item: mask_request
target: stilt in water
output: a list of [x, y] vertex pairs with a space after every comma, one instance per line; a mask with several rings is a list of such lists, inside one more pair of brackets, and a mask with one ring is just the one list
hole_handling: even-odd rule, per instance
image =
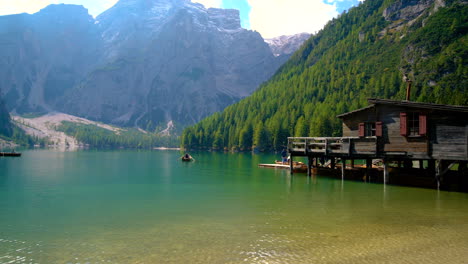
[[437, 160], [436, 165], [436, 171], [435, 178], [437, 186], [437, 190], [440, 190], [440, 186], [442, 173], [443, 169], [443, 164], [442, 160]]
[[383, 164], [384, 170], [383, 176], [384, 180], [383, 178], [384, 185], [388, 183], [389, 179], [388, 170], [388, 162], [387, 160], [383, 160]]
[[371, 177], [370, 175], [372, 167], [372, 159], [366, 159], [366, 181], [369, 182], [370, 182]]
[[293, 157], [294, 156], [290, 155], [289, 166], [290, 164], [290, 173], [292, 176], [293, 172]]
[[307, 171], [307, 175], [310, 177], [312, 174], [312, 157], [310, 156], [308, 156]]
[[344, 180], [346, 165], [346, 159], [343, 159], [342, 157], [342, 164], [341, 168], [342, 180]]

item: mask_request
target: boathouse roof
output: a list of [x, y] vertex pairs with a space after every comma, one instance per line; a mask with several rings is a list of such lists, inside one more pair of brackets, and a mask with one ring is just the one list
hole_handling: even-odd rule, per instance
[[345, 113], [336, 116], [340, 118], [373, 108], [377, 105], [381, 104], [382, 105], [389, 105], [406, 107], [423, 109], [440, 110], [444, 111], [461, 112], [468, 112], [468, 106], [450, 105], [439, 104], [427, 103], [408, 101], [403, 101], [383, 99], [370, 98], [368, 100], [369, 106]]

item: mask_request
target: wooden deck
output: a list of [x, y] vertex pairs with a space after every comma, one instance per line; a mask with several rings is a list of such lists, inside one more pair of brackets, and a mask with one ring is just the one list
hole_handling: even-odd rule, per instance
[[354, 137], [288, 137], [288, 149], [291, 155], [296, 156], [325, 156], [344, 157], [367, 158], [378, 158], [378, 146], [376, 137], [368, 137], [364, 138]]

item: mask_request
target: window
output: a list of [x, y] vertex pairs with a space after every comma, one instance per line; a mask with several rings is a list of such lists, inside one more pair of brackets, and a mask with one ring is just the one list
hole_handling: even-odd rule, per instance
[[368, 122], [366, 123], [365, 124], [365, 136], [375, 136], [376, 134], [376, 126], [374, 122], [370, 123], [372, 122]]
[[381, 137], [382, 135], [382, 122], [367, 122], [363, 123], [360, 123], [359, 126], [359, 136], [362, 137], [367, 137], [374, 136]]
[[400, 113], [400, 134], [403, 136], [425, 136], [427, 133], [427, 117], [425, 113], [415, 112], [409, 112], [407, 113]]
[[419, 113], [413, 112], [412, 113], [408, 113], [407, 117], [408, 117], [407, 121], [408, 133], [409, 136], [419, 136]]

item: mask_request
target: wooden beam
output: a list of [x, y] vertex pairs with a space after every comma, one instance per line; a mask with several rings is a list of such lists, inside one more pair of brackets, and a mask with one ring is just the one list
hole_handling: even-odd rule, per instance
[[341, 172], [342, 176], [342, 180], [344, 179], [346, 166], [346, 159], [342, 159], [344, 158], [340, 159], [342, 160]]
[[371, 177], [370, 175], [372, 167], [372, 159], [366, 159], [366, 181], [370, 181]]
[[290, 173], [292, 176], [293, 172], [293, 155], [290, 155], [290, 160], [289, 161], [290, 165], [289, 163], [290, 167]]
[[387, 160], [383, 160], [384, 173], [383, 174], [383, 183], [386, 184], [389, 182], [388, 164], [388, 161]]

